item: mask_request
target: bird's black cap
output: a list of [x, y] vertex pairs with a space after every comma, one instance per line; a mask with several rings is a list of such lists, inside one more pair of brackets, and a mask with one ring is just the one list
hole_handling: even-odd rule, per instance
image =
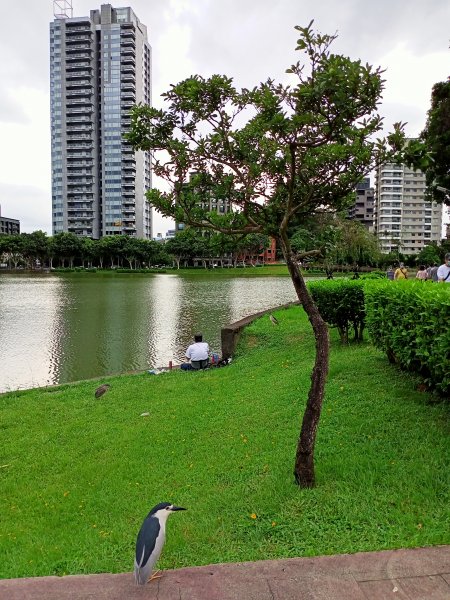
[[154, 514], [159, 510], [165, 509], [166, 508], [172, 506], [171, 511], [188, 510], [186, 509], [181, 507], [175, 506], [170, 503], [166, 502], [165, 502], [157, 504], [155, 507], [154, 506], [151, 510], [148, 516], [150, 516]]

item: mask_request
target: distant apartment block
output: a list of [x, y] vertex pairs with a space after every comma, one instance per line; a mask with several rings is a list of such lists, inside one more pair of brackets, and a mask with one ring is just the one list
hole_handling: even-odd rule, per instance
[[0, 208], [0, 234], [12, 235], [16, 234], [20, 234], [20, 221], [15, 219], [8, 218], [1, 215], [1, 206]]
[[[216, 212], [220, 214], [226, 214], [232, 210], [231, 203], [226, 199], [218, 199], [207, 193], [198, 195], [201, 197], [201, 201], [199, 202], [199, 206], [205, 210], [209, 212]], [[185, 223], [181, 222], [176, 222], [175, 227], [177, 231], [182, 231], [185, 227]], [[190, 177], [190, 181], [186, 184], [186, 188], [192, 185], [192, 177], [196, 175], [196, 173], [192, 173]]]
[[381, 251], [385, 253], [398, 250], [407, 255], [418, 253], [425, 246], [432, 242], [439, 242], [441, 238], [443, 212], [442, 205], [425, 201], [425, 176], [422, 172], [411, 169], [406, 166], [392, 163], [386, 163], [378, 167], [376, 174], [376, 188], [374, 212], [374, 230], [380, 242]]
[[136, 103], [151, 104], [151, 49], [147, 39], [147, 30], [130, 7], [114, 9], [110, 4], [103, 4], [99, 10], [90, 10], [90, 17], [72, 17], [66, 12], [55, 12], [55, 18], [50, 26], [51, 145], [52, 175], [52, 233], [69, 232], [97, 239], [108, 235], [126, 235], [148, 239], [152, 237], [151, 208], [145, 198], [145, 191], [151, 187], [150, 153], [136, 152], [122, 139], [130, 125], [129, 109]]
[[351, 219], [357, 220], [362, 223], [365, 227], [371, 231], [373, 231], [374, 208], [374, 191], [370, 184], [370, 178], [366, 177], [363, 181], [357, 184], [356, 189], [356, 199], [354, 205], [349, 208], [348, 217]]

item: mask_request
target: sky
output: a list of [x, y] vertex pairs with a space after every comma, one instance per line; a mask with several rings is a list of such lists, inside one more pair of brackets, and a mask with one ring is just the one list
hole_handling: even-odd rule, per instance
[[[450, 3], [446, 0], [380, 0], [373, 2], [366, 0], [209, 0], [134, 0], [129, 3], [112, 3], [115, 8], [130, 5], [141, 21], [147, 26], [153, 54], [153, 105], [163, 107], [161, 94], [182, 79], [197, 74], [207, 77], [216, 73], [233, 77], [236, 87], [251, 87], [270, 77], [281, 82], [287, 82], [285, 70], [302, 56], [294, 51], [298, 36], [294, 25], [306, 26], [313, 18], [315, 28], [324, 33], [339, 33], [332, 51], [384, 68], [386, 81], [380, 113], [384, 118], [386, 133], [396, 121], [406, 122], [406, 134], [410, 137], [417, 136], [424, 127], [433, 84], [448, 79], [450, 68], [449, 35]], [[0, 38], [0, 196], [1, 215], [21, 220], [21, 231], [30, 232], [39, 229], [51, 234], [50, 112], [49, 105], [49, 24], [53, 19], [53, 2], [49, 0], [22, 0], [9, 3]], [[101, 5], [85, 0], [73, 0], [73, 16], [86, 16]], [[171, 221], [155, 214], [153, 235], [171, 228]]]

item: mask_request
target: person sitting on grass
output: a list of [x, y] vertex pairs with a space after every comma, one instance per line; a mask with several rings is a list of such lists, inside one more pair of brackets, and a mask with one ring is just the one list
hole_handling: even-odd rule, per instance
[[179, 367], [183, 370], [198, 370], [207, 368], [209, 364], [209, 343], [203, 342], [202, 335], [203, 334], [199, 333], [194, 336], [194, 343], [189, 346], [186, 352], [186, 356], [190, 361], [190, 363], [182, 363]]

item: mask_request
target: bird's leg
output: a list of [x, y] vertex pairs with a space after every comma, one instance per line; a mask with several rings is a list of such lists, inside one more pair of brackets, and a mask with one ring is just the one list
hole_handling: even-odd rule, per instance
[[149, 582], [162, 577], [161, 571], [159, 570], [152, 574], [148, 581]]

